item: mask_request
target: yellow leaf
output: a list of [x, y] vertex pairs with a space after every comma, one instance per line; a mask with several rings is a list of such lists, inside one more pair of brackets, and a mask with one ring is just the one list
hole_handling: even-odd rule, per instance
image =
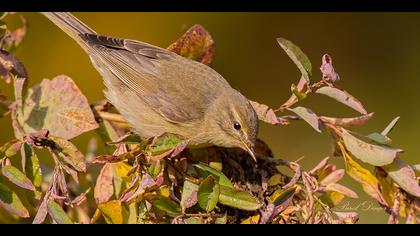
[[256, 215], [255, 215], [246, 219], [247, 220], [242, 221], [241, 224], [258, 224], [258, 223], [260, 219], [260, 215], [258, 214]]
[[107, 224], [123, 224], [123, 218], [124, 220], [123, 213], [123, 209], [121, 203], [122, 202], [118, 200], [114, 200], [106, 203], [103, 203], [98, 206], [98, 208], [102, 214]]

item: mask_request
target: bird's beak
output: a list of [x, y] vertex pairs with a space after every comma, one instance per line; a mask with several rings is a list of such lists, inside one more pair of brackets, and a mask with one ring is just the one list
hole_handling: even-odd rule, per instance
[[242, 141], [244, 148], [250, 155], [255, 162], [256, 164], [257, 162], [257, 160], [254, 152], [252, 147], [251, 147], [244, 142]]

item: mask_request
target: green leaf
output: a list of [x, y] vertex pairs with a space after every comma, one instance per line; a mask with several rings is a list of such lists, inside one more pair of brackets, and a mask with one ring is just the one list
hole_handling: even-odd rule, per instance
[[196, 24], [189, 29], [183, 36], [174, 43], [168, 47], [168, 51], [169, 50], [178, 54], [182, 56], [202, 63], [208, 65], [213, 61], [215, 52], [215, 44], [211, 36], [207, 30], [202, 26]]
[[333, 87], [325, 86], [326, 87], [322, 87], [317, 90], [316, 91], [317, 94], [322, 94], [334, 99], [339, 102], [344, 104], [361, 113], [362, 114], [367, 115], [368, 113], [364, 107], [363, 106], [361, 102], [351, 95], [345, 91], [343, 91]]
[[223, 185], [220, 185], [220, 189], [219, 202], [220, 203], [224, 205], [239, 209], [250, 211], [253, 211], [259, 209], [262, 205], [253, 195], [248, 192], [242, 191], [237, 190], [232, 187], [227, 186]]
[[174, 217], [180, 214], [181, 214], [181, 207], [176, 203], [172, 200], [168, 198], [161, 195], [155, 194], [145, 194], [145, 199], [151, 203], [154, 208], [158, 210], [163, 212], [172, 217]]
[[292, 60], [296, 65], [308, 83], [310, 83], [310, 81], [312, 74], [312, 66], [310, 61], [307, 56], [303, 53], [301, 49], [290, 41], [286, 39], [282, 38], [278, 38], [277, 41], [282, 48]]
[[80, 172], [84, 172], [86, 171], [86, 167], [84, 155], [80, 152], [74, 144], [69, 141], [66, 140], [55, 136], [49, 136], [50, 140], [55, 142], [55, 151], [58, 152], [58, 156], [60, 157], [67, 163], [73, 167], [78, 171]]
[[198, 202], [201, 208], [207, 211], [208, 212], [212, 211], [216, 206], [219, 199], [220, 189], [220, 185], [215, 181], [214, 177], [210, 175], [204, 180], [201, 183], [198, 190]]
[[283, 181], [283, 176], [280, 174], [274, 174], [276, 175], [271, 176], [267, 182], [268, 186], [275, 186], [281, 184]]
[[102, 214], [107, 224], [123, 224], [124, 222], [123, 209], [121, 203], [122, 202], [118, 200], [114, 200], [105, 203], [99, 204], [98, 208]]
[[288, 109], [291, 111], [298, 115], [298, 116], [304, 120], [313, 128], [317, 131], [317, 132], [322, 133], [321, 128], [322, 130], [322, 125], [319, 121], [319, 117], [311, 110], [309, 108], [301, 107], [295, 107], [297, 108]]
[[3, 166], [1, 171], [4, 177], [5, 177], [10, 181], [16, 185], [25, 189], [32, 190], [30, 191], [35, 191], [35, 187], [31, 181], [18, 169], [12, 166]]
[[403, 150], [376, 145], [370, 144], [358, 139], [352, 135], [345, 129], [341, 129], [342, 131], [342, 136], [344, 144], [349, 152], [354, 156], [364, 162], [376, 166], [382, 166], [387, 165], [393, 162], [399, 152]]
[[372, 133], [367, 136], [367, 138], [371, 139], [373, 141], [378, 144], [387, 145], [389, 145], [391, 143], [391, 139], [390, 138], [379, 133], [375, 132], [376, 133]]
[[66, 213], [61, 207], [60, 205], [56, 203], [53, 199], [49, 199], [47, 207], [48, 207], [48, 213], [54, 221], [58, 224], [73, 224], [72, 220], [70, 219]]
[[[0, 148], [0, 154], [3, 153], [4, 153], [5, 156], [10, 157], [11, 157], [17, 154], [19, 151], [22, 145], [22, 143], [20, 140], [16, 139], [9, 141], [2, 146]], [[0, 157], [2, 156], [1, 154]]]
[[221, 172], [214, 169], [203, 163], [198, 163], [200, 164], [195, 164], [193, 165], [202, 177], [205, 178], [209, 175], [212, 175], [217, 181], [220, 185], [228, 186], [229, 187], [233, 187], [233, 186], [230, 180]]
[[23, 218], [27, 218], [29, 217], [29, 213], [27, 209], [26, 209], [17, 195], [6, 186], [0, 183], [0, 207], [4, 208], [7, 211], [18, 216]]
[[26, 162], [25, 167], [25, 173], [28, 178], [32, 182], [35, 187], [41, 187], [42, 181], [42, 174], [38, 157], [31, 146], [25, 143], [21, 148], [22, 158], [25, 158]]
[[183, 186], [182, 194], [181, 196], [181, 200], [180, 204], [182, 209], [182, 212], [185, 212], [185, 210], [195, 205], [198, 201], [197, 197], [197, 193], [199, 188], [199, 185], [193, 183], [187, 180], [185, 180]]
[[338, 145], [342, 153], [345, 163], [346, 172], [347, 172], [349, 176], [361, 184], [364, 191], [376, 200], [383, 205], [387, 205], [387, 204], [379, 188], [379, 182], [377, 178], [368, 170], [364, 168], [352, 159], [343, 146], [339, 141]]
[[414, 170], [409, 165], [402, 161], [398, 158], [396, 158], [392, 164], [381, 167], [388, 173], [388, 174], [392, 179], [394, 181], [403, 189], [410, 194], [418, 198], [420, 197], [420, 187]]
[[25, 115], [23, 127], [24, 131], [28, 133], [35, 132], [44, 129], [48, 130], [51, 135], [59, 137], [63, 139], [69, 140], [91, 130], [98, 128], [98, 125], [95, 119], [87, 99], [75, 84], [72, 79], [66, 76], [58, 76], [51, 80], [45, 79], [40, 83], [28, 90], [28, 94], [24, 103], [24, 115]]
[[173, 149], [182, 143], [182, 139], [176, 135], [171, 133], [167, 133], [157, 138], [156, 142], [152, 145], [151, 145], [149, 150], [150, 150], [152, 156], [158, 155], [166, 152], [172, 149]]
[[227, 222], [227, 215], [226, 213], [221, 217], [219, 217], [215, 218], [214, 223], [215, 224], [226, 224]]
[[395, 118], [389, 123], [389, 125], [380, 133], [384, 136], [386, 136], [390, 133], [397, 123], [399, 121], [400, 117], [399, 116]]
[[[270, 202], [277, 206], [287, 203], [287, 201], [288, 201], [293, 198], [294, 195], [296, 190], [296, 187], [291, 187], [287, 189], [279, 189], [274, 192], [270, 197]], [[284, 209], [288, 206], [286, 206], [282, 208]]]
[[204, 222], [201, 218], [195, 217], [192, 217], [185, 219], [185, 223], [188, 224], [204, 224]]
[[292, 84], [291, 86], [291, 90], [293, 94], [297, 97], [299, 101], [304, 100], [307, 96], [308, 95], [304, 92], [299, 91], [298, 85], [297, 87], [295, 84]]

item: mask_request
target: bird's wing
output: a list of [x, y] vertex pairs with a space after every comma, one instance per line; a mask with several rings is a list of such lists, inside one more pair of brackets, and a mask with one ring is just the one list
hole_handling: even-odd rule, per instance
[[92, 34], [87, 34], [82, 37], [93, 48], [93, 53], [97, 59], [101, 60], [114, 75], [128, 88], [134, 91], [143, 100], [155, 110], [168, 120], [175, 123], [184, 123], [203, 118], [206, 110], [209, 106], [220, 94], [228, 84], [220, 75], [209, 67], [200, 63], [184, 58], [164, 49], [138, 41], [100, 36]]

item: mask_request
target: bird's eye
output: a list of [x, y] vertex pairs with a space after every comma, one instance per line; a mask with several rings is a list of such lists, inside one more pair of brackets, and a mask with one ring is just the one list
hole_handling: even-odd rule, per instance
[[235, 122], [233, 127], [235, 128], [233, 129], [240, 130], [241, 129], [241, 125], [237, 122]]

